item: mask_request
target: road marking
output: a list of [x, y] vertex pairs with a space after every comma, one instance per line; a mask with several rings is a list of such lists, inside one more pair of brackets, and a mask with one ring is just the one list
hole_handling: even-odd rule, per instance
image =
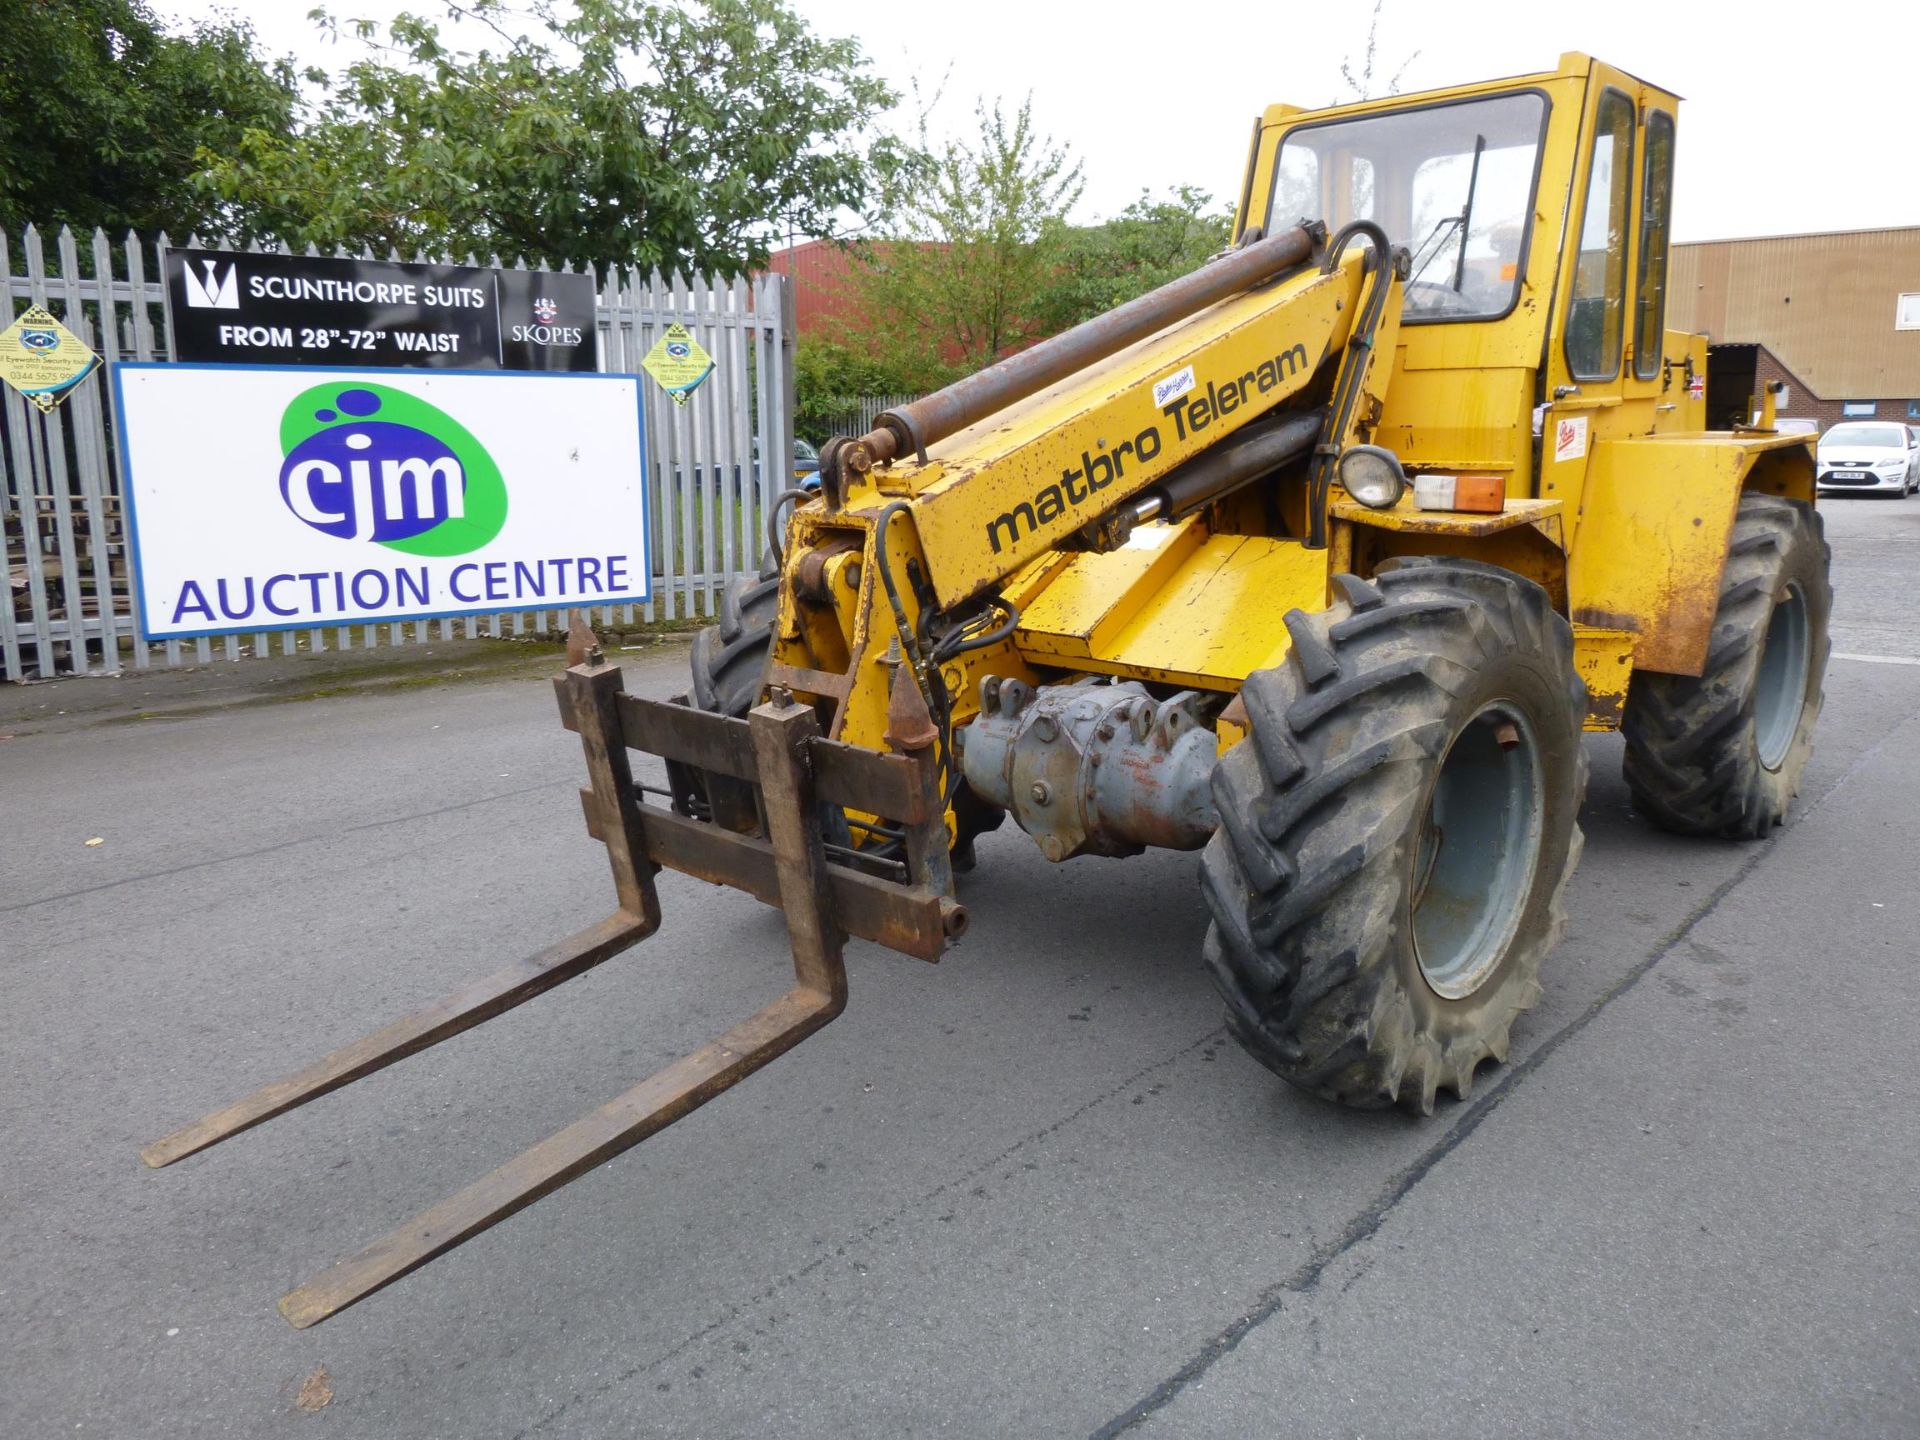
[[1835, 659], [1879, 664], [1920, 666], [1920, 657], [1896, 655], [1884, 655], [1842, 652], [1831, 652], [1831, 658]]

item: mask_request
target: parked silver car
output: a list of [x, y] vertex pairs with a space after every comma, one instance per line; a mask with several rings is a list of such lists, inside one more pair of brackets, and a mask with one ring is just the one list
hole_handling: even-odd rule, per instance
[[1889, 493], [1902, 497], [1920, 489], [1920, 441], [1908, 424], [1885, 421], [1860, 421], [1837, 424], [1820, 437], [1817, 447], [1817, 489], [1822, 493]]

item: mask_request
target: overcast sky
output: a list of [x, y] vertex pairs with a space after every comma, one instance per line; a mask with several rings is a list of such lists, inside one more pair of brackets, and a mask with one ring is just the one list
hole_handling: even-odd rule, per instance
[[[1681, 95], [1674, 233], [1682, 240], [1920, 224], [1920, 9], [1908, 0], [1722, 4], [1707, 0], [1616, 0], [1580, 7], [1527, 0], [1384, 0], [1375, 70], [1383, 78], [1404, 67], [1403, 92], [1552, 68], [1563, 51], [1583, 50]], [[1347, 98], [1338, 66], [1363, 54], [1373, 0], [1332, 0], [1315, 8], [1257, 0], [1097, 4], [1034, 0], [792, 0], [820, 33], [856, 36], [879, 69], [903, 89], [914, 75], [926, 90], [947, 79], [936, 120], [954, 132], [968, 129], [975, 96], [1032, 97], [1037, 122], [1085, 163], [1086, 188], [1079, 219], [1111, 215], [1147, 188], [1193, 183], [1223, 198], [1237, 195], [1251, 118], [1269, 102], [1316, 106]], [[157, 13], [193, 18], [226, 8], [250, 17], [269, 50], [332, 69], [349, 59], [348, 47], [325, 45], [305, 17], [314, 0], [153, 0]], [[435, 0], [334, 0], [333, 13], [382, 19], [403, 8], [433, 14]]]

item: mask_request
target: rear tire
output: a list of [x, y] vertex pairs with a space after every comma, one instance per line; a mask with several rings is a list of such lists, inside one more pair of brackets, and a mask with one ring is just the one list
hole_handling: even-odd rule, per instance
[[[707, 711], [743, 719], [758, 702], [764, 686], [778, 611], [780, 570], [770, 554], [757, 578], [735, 582], [723, 596], [718, 624], [698, 631], [690, 649], [691, 694], [675, 698]], [[736, 828], [747, 828], [757, 815], [755, 791], [750, 783], [669, 760], [666, 766], [677, 812], [697, 819], [717, 819]], [[964, 873], [975, 868], [974, 839], [999, 827], [1005, 812], [984, 802], [963, 781], [958, 784], [952, 801], [957, 835], [952, 848], [953, 868]], [[851, 843], [843, 833], [835, 837], [842, 843]]]
[[1389, 562], [1370, 584], [1347, 574], [1334, 577], [1344, 597], [1320, 614], [1288, 613], [1293, 646], [1284, 665], [1251, 675], [1242, 690], [1250, 736], [1220, 759], [1211, 783], [1222, 824], [1203, 854], [1202, 885], [1213, 918], [1204, 953], [1236, 1037], [1260, 1061], [1293, 1084], [1343, 1104], [1431, 1113], [1439, 1087], [1465, 1098], [1481, 1061], [1507, 1057], [1513, 1019], [1537, 1000], [1539, 964], [1565, 928], [1560, 898], [1582, 847], [1577, 817], [1587, 779], [1581, 736], [1587, 693], [1574, 668], [1571, 630], [1539, 586], [1500, 568], [1464, 560], [1425, 558]]
[[757, 701], [763, 686], [778, 608], [779, 570], [769, 562], [757, 578], [737, 581], [723, 593], [718, 625], [705, 627], [695, 635], [690, 652], [693, 703], [701, 709], [737, 718], [744, 717]]
[[1751, 492], [1740, 498], [1704, 669], [1698, 678], [1637, 671], [1631, 680], [1622, 726], [1626, 741], [1624, 773], [1637, 809], [1655, 824], [1675, 833], [1758, 839], [1782, 822], [1811, 753], [1813, 728], [1822, 705], [1831, 603], [1829, 556], [1819, 512], [1802, 503]]
[[[778, 565], [770, 554], [756, 578], [737, 581], [723, 594], [718, 624], [698, 631], [690, 648], [691, 694], [675, 698], [709, 712], [743, 719], [760, 699], [772, 647], [773, 628], [777, 618], [780, 578]], [[697, 819], [727, 819], [733, 828], [743, 828], [756, 813], [754, 789], [749, 783], [670, 760], [666, 764], [675, 810]]]

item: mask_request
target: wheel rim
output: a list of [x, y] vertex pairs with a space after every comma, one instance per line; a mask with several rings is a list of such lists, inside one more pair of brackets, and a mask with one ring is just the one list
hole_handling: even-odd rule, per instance
[[1537, 742], [1527, 718], [1512, 704], [1500, 700], [1483, 707], [1454, 739], [1437, 774], [1420, 828], [1411, 891], [1411, 931], [1421, 974], [1434, 993], [1448, 1000], [1466, 999], [1489, 980], [1518, 928], [1536, 872], [1543, 828], [1543, 788]]
[[1755, 693], [1755, 738], [1759, 761], [1769, 771], [1778, 770], [1794, 743], [1804, 705], [1810, 659], [1809, 628], [1805, 598], [1797, 583], [1790, 583], [1784, 596], [1774, 606], [1763, 645]]

